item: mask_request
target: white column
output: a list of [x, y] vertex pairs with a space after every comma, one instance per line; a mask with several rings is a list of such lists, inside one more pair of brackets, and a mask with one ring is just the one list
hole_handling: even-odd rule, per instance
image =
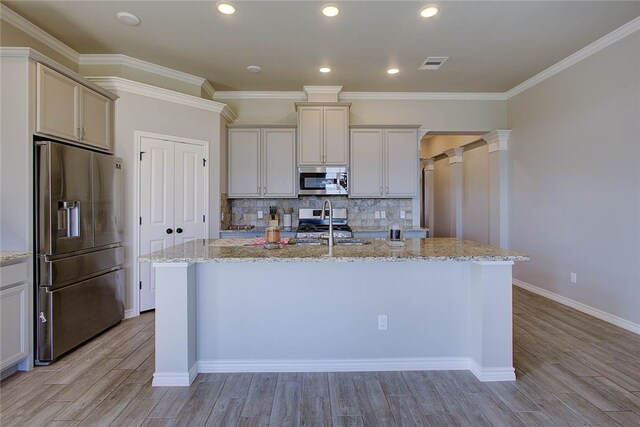
[[512, 322], [512, 261], [497, 261], [495, 262], [472, 262], [470, 274], [471, 286], [471, 363], [470, 370], [482, 381], [510, 381], [515, 380], [515, 371], [513, 367]]
[[154, 263], [153, 266], [156, 270], [155, 351], [155, 372], [153, 376], [152, 386], [190, 386], [197, 374], [196, 345], [196, 290], [195, 263]]
[[424, 221], [424, 227], [428, 229], [428, 237], [434, 236], [434, 229], [435, 223], [434, 218], [435, 214], [434, 203], [434, 158], [423, 159], [422, 165], [423, 167], [424, 188], [423, 197], [424, 197], [423, 204], [423, 209], [425, 214]]
[[491, 245], [506, 248], [508, 247], [508, 159], [507, 155], [508, 141], [511, 131], [509, 130], [496, 130], [481, 136], [488, 143], [489, 183], [489, 240]]
[[452, 148], [445, 152], [449, 159], [450, 200], [450, 236], [462, 239], [463, 223], [463, 175], [462, 162], [464, 148]]

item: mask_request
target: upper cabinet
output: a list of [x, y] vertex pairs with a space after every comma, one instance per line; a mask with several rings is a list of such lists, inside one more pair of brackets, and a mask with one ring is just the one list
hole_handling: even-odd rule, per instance
[[298, 114], [298, 131], [299, 147], [298, 166], [347, 166], [349, 162], [349, 113], [350, 103], [319, 104], [315, 103], [296, 103]]
[[229, 129], [228, 148], [228, 166], [229, 170], [228, 187], [228, 198], [282, 198], [297, 197], [296, 184], [295, 127], [234, 127]]
[[37, 117], [36, 130], [40, 133], [76, 141], [106, 151], [112, 151], [112, 100], [41, 64], [37, 64]]
[[418, 165], [419, 161], [417, 135], [417, 129], [412, 127], [386, 128], [363, 127], [351, 129], [351, 144], [350, 197], [385, 198], [409, 198], [417, 195], [418, 185]]

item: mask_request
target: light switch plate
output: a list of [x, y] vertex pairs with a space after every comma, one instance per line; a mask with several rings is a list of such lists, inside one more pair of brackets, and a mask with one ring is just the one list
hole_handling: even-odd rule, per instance
[[380, 217], [381, 219], [385, 219], [386, 217], [386, 212], [387, 211], [384, 210], [380, 211]]
[[406, 217], [406, 211], [402, 210], [400, 212], [400, 217], [401, 219], [405, 219]]
[[380, 219], [380, 211], [375, 210], [377, 211], [374, 212], [374, 218], [376, 219]]
[[260, 210], [258, 211], [257, 212], [257, 218], [259, 219], [263, 219], [263, 212], [264, 211]]

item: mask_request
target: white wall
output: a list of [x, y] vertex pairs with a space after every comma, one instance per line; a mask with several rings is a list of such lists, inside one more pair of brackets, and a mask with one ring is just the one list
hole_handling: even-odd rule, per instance
[[[416, 100], [355, 100], [343, 99], [347, 102], [352, 102], [350, 113], [350, 124], [372, 124], [376, 125], [413, 124], [437, 131], [487, 131], [504, 128], [506, 124], [506, 101], [438, 101]], [[295, 101], [291, 99], [232, 99], [218, 98], [214, 96], [215, 100], [227, 104], [238, 116], [236, 123], [242, 123], [261, 124], [265, 123], [288, 124], [296, 124], [297, 116], [294, 105]]]
[[[629, 36], [512, 98], [508, 102], [508, 127], [512, 129], [509, 151], [511, 175], [510, 248], [531, 254], [531, 261], [515, 264], [514, 276], [518, 279], [640, 325], [640, 54], [640, 31]], [[578, 284], [570, 283], [570, 272], [577, 272]]]
[[220, 147], [221, 121], [218, 113], [125, 92], [117, 92], [120, 97], [116, 102], [115, 111], [116, 130], [115, 135], [115, 155], [124, 158], [123, 176], [125, 184], [124, 205], [126, 219], [123, 244], [126, 252], [126, 287], [125, 310], [134, 309], [134, 294], [138, 289], [134, 271], [132, 267], [136, 264], [134, 243], [138, 219], [135, 215], [135, 189], [138, 184], [135, 173], [136, 151], [135, 131], [143, 131], [172, 136], [209, 141], [209, 195], [210, 199], [209, 226], [211, 236], [215, 236], [219, 233], [220, 215]]

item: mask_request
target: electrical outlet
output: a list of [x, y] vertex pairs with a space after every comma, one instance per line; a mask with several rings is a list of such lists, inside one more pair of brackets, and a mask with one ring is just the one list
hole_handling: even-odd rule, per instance
[[257, 218], [259, 219], [263, 219], [263, 212], [264, 211], [260, 210], [258, 211], [257, 212]]
[[374, 218], [376, 219], [380, 219], [381, 215], [380, 216], [380, 211], [375, 210], [377, 211], [374, 212]]
[[577, 274], [575, 272], [571, 272], [570, 274], [570, 278], [571, 282], [572, 283], [576, 284], [577, 282]]
[[400, 212], [400, 217], [401, 219], [405, 219], [406, 217], [406, 211], [402, 210]]
[[221, 212], [221, 221], [224, 221], [224, 212]]
[[388, 330], [388, 319], [387, 315], [378, 315], [378, 330]]
[[386, 212], [387, 211], [383, 210], [381, 212], [380, 210], [380, 215], [381, 219], [386, 219]]

